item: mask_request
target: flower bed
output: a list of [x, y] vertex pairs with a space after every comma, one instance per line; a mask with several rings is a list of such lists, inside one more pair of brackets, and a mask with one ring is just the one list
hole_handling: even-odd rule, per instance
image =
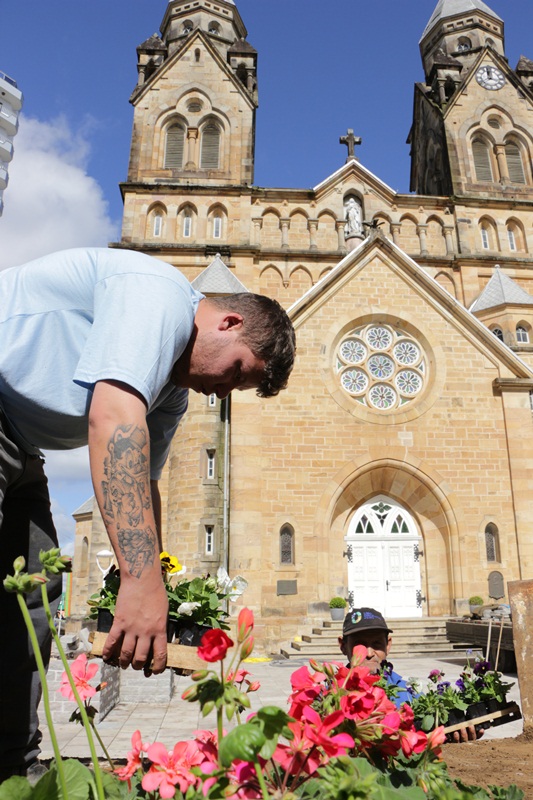
[[[197, 653], [206, 665], [191, 676], [193, 683], [182, 695], [184, 701], [198, 703], [203, 716], [215, 709], [217, 720], [216, 731], [198, 730], [192, 740], [176, 742], [169, 751], [165, 743], [144, 741], [141, 731], [133, 731], [126, 765], [110, 772], [101, 771], [93, 736], [98, 736], [90, 703], [96, 689], [89, 686], [93, 667], [82, 657], [71, 669], [63, 655], [65, 670], [64, 692], [74, 697], [78, 708], [73, 716], [85, 725], [92, 762], [92, 770], [77, 760], [62, 761], [49, 717], [48, 721], [56, 755], [48, 773], [32, 788], [25, 778], [14, 777], [0, 785], [0, 800], [41, 800], [52, 798], [67, 800], [154, 800], [165, 798], [188, 800], [262, 799], [307, 800], [393, 800], [402, 798], [452, 800], [484, 799], [521, 800], [523, 794], [515, 788], [482, 790], [456, 786], [440, 756], [444, 734], [441, 726], [429, 732], [414, 729], [414, 713], [406, 703], [398, 710], [379, 683], [380, 679], [363, 666], [367, 648], [355, 648], [353, 666], [310, 663], [310, 667], [301, 667], [291, 676], [292, 690], [288, 710], [269, 705], [250, 715], [250, 693], [259, 688], [241, 664], [253, 653], [253, 612], [245, 608], [238, 614], [236, 643], [219, 627], [205, 633]], [[24, 593], [40, 585], [52, 632], [54, 628], [46, 595], [46, 571], [33, 576], [23, 574], [23, 559], [16, 559], [15, 574], [4, 581], [7, 589], [16, 593], [33, 639], [31, 621], [25, 607]], [[43, 673], [43, 691], [47, 703], [46, 681]], [[56, 562], [50, 557], [45, 564], [55, 566]]]

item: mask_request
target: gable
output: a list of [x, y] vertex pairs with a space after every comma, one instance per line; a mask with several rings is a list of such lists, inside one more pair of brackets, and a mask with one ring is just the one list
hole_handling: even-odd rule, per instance
[[327, 202], [328, 197], [338, 194], [340, 188], [344, 195], [350, 188], [358, 191], [361, 195], [372, 194], [390, 206], [393, 203], [397, 193], [358, 161], [354, 158], [347, 161], [344, 165], [322, 181], [313, 189], [317, 201]]
[[[441, 348], [442, 343], [452, 338], [462, 342], [461, 349], [469, 352], [472, 358], [495, 370], [494, 377], [533, 378], [533, 371], [431, 277], [395, 245], [378, 234], [366, 240], [348, 255], [290, 308], [289, 313], [300, 336], [306, 336], [305, 328], [316, 328], [318, 337], [327, 330], [332, 341], [345, 327], [372, 319], [388, 319], [393, 325], [405, 323], [414, 330], [419, 330], [428, 342], [434, 342], [435, 348]], [[452, 362], [456, 359], [451, 346]]]

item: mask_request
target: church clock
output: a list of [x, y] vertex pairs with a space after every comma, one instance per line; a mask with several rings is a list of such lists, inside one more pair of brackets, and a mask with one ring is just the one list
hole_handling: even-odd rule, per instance
[[503, 87], [505, 80], [503, 73], [498, 69], [491, 65], [483, 65], [476, 71], [476, 79], [483, 88], [490, 90], [497, 90]]

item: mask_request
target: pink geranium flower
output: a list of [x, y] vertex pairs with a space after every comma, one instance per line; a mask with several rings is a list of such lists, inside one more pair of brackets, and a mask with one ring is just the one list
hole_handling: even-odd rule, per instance
[[[87, 664], [87, 655], [83, 653], [73, 661], [70, 669], [75, 685], [82, 702], [96, 694], [96, 688], [90, 685], [89, 682], [94, 677], [98, 670], [98, 663]], [[74, 694], [70, 685], [67, 673], [63, 671], [61, 682], [60, 691], [62, 695], [71, 700], [75, 700]]]
[[147, 750], [147, 756], [153, 764], [147, 774], [143, 777], [142, 784], [143, 789], [152, 792], [158, 789], [161, 797], [165, 799], [174, 797], [177, 785], [184, 794], [188, 787], [198, 783], [198, 779], [191, 771], [191, 767], [200, 765], [204, 760], [204, 756], [195, 741], [177, 742], [170, 753], [162, 743], [157, 742], [149, 746]]
[[132, 749], [127, 755], [127, 766], [114, 770], [120, 780], [128, 781], [132, 778], [136, 771], [142, 767], [142, 761], [141, 754], [146, 751], [149, 746], [150, 745], [142, 743], [141, 734], [139, 730], [134, 732], [131, 739]]

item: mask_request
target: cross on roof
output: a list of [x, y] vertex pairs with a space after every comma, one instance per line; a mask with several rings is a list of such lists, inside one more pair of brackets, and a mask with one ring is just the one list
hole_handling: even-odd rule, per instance
[[342, 144], [346, 144], [348, 148], [348, 152], [347, 161], [353, 158], [356, 158], [355, 153], [355, 146], [362, 144], [362, 138], [354, 136], [354, 132], [353, 129], [347, 129], [347, 135], [340, 137], [339, 142]]

